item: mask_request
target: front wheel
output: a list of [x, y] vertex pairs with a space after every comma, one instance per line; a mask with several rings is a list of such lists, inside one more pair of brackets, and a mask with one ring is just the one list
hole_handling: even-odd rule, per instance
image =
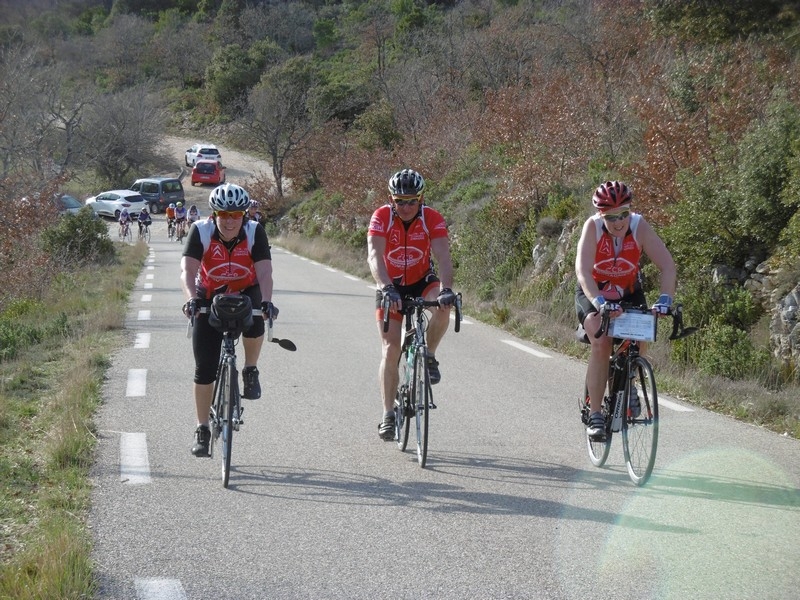
[[402, 452], [406, 449], [409, 435], [412, 412], [410, 407], [412, 406], [410, 395], [411, 377], [412, 374], [409, 369], [407, 352], [405, 350], [401, 355], [399, 370], [399, 383], [394, 405], [395, 419], [395, 438], [397, 442], [398, 449]]
[[[633, 361], [633, 377], [626, 383], [624, 395], [626, 405], [624, 412], [626, 416], [623, 422], [622, 433], [624, 456], [630, 478], [638, 486], [644, 485], [650, 477], [655, 463], [659, 429], [659, 419], [657, 393], [654, 374], [652, 367], [646, 358], [639, 356]], [[637, 416], [629, 410], [628, 402], [633, 392], [630, 388], [635, 385], [641, 411]]]
[[229, 483], [232, 449], [232, 443], [234, 420], [233, 410], [235, 406], [234, 396], [236, 381], [235, 369], [231, 363], [227, 362], [220, 371], [220, 379], [217, 386], [218, 396], [215, 403], [217, 407], [217, 417], [220, 422], [221, 452], [221, 471], [223, 487], [227, 488]]
[[145, 226], [143, 230], [143, 238], [145, 242], [149, 243], [151, 239], [151, 235], [150, 231], [149, 226]]
[[412, 395], [414, 405], [417, 436], [417, 457], [420, 467], [424, 468], [426, 464], [428, 447], [429, 408], [432, 398], [429, 375], [427, 364], [427, 350], [424, 346], [416, 351]]

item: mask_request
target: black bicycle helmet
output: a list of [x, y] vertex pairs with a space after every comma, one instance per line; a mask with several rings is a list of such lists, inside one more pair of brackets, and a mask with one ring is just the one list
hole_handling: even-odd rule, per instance
[[410, 169], [404, 169], [396, 173], [390, 178], [388, 186], [390, 194], [395, 195], [409, 196], [414, 195], [420, 195], [423, 191], [425, 186], [425, 182], [423, 178], [417, 171]]
[[250, 198], [246, 190], [235, 184], [224, 184], [217, 187], [210, 193], [209, 200], [209, 205], [212, 211], [246, 211], [250, 204]]

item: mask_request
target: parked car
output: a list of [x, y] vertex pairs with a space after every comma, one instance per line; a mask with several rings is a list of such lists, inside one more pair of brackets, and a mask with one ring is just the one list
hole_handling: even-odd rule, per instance
[[59, 193], [53, 194], [53, 201], [60, 215], [69, 214], [77, 214], [84, 206], [75, 198], [67, 194]]
[[180, 180], [176, 178], [162, 177], [139, 178], [131, 185], [130, 189], [141, 194], [145, 198], [150, 214], [157, 214], [163, 211], [170, 203], [185, 202], [184, 189]]
[[185, 152], [185, 165], [193, 167], [198, 160], [210, 160], [219, 162], [223, 161], [221, 155], [215, 145], [203, 143], [195, 144]]
[[219, 185], [225, 183], [226, 178], [225, 171], [225, 167], [217, 161], [205, 160], [198, 160], [193, 167], [191, 177], [191, 184], [194, 185], [197, 183], [201, 184], [208, 184]]
[[146, 205], [145, 199], [136, 191], [124, 190], [113, 190], [104, 192], [86, 199], [85, 204], [91, 207], [95, 214], [112, 217], [118, 219], [123, 208], [127, 208], [132, 217], [136, 216]]

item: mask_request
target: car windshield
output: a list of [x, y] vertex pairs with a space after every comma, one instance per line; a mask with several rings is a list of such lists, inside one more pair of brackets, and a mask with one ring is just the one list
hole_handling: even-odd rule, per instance
[[181, 191], [182, 187], [180, 181], [165, 181], [162, 185], [165, 192], [176, 192]]
[[218, 150], [211, 148], [203, 148], [198, 152], [201, 154], [214, 155], [218, 154]]
[[71, 196], [67, 195], [62, 195], [59, 200], [60, 204], [65, 208], [81, 208], [82, 206], [78, 200]]
[[196, 166], [197, 172], [204, 174], [213, 174], [215, 170], [215, 165], [212, 163], [207, 163], [199, 162]]

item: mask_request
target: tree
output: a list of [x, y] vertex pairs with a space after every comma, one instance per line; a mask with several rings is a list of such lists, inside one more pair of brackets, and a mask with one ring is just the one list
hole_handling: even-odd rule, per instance
[[245, 135], [255, 147], [265, 149], [270, 157], [278, 197], [282, 199], [284, 192], [283, 176], [286, 162], [309, 135], [313, 129], [310, 106], [311, 92], [317, 82], [316, 70], [308, 58], [297, 57], [269, 70], [262, 78], [261, 82], [249, 95], [247, 114], [243, 121]]

